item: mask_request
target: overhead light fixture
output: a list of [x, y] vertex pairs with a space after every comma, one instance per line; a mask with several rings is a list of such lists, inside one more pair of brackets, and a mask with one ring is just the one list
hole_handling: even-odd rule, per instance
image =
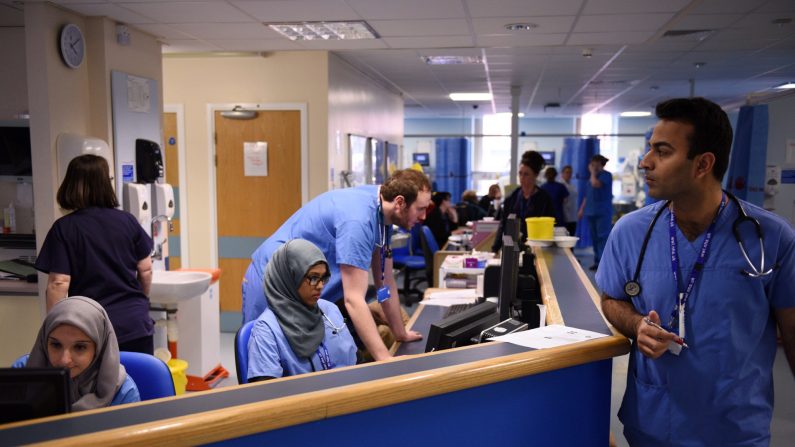
[[651, 115], [651, 112], [647, 111], [626, 111], [620, 113], [621, 118], [622, 117], [646, 117]]
[[[501, 112], [496, 115], [507, 116], [512, 116], [512, 112]], [[519, 118], [521, 118], [525, 117], [525, 114], [523, 112], [519, 112], [518, 115]]]
[[448, 65], [471, 64], [482, 64], [482, 59], [477, 56], [422, 56], [422, 58], [426, 64], [433, 65]]
[[512, 23], [504, 25], [506, 30], [513, 31], [528, 31], [538, 27], [538, 25], [533, 23]]
[[237, 120], [248, 120], [256, 118], [258, 116], [258, 112], [253, 110], [245, 110], [239, 105], [234, 107], [231, 111], [224, 111], [220, 112], [221, 116], [225, 118]]
[[492, 93], [452, 93], [448, 95], [452, 101], [492, 101]]
[[774, 87], [777, 89], [795, 89], [795, 82], [787, 82]]
[[291, 40], [295, 41], [300, 40], [345, 40], [368, 39], [376, 39], [380, 36], [364, 21], [320, 21], [318, 22], [295, 22], [273, 23], [263, 23], [270, 28]]

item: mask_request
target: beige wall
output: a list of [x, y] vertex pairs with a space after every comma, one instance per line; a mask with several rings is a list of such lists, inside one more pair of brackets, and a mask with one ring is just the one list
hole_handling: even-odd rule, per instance
[[187, 185], [190, 224], [188, 236], [191, 266], [213, 266], [209, 244], [211, 236], [211, 185], [207, 182], [211, 167], [208, 112], [208, 105], [236, 103], [262, 104], [271, 103], [306, 103], [308, 114], [309, 177], [309, 199], [327, 190], [325, 180], [328, 176], [327, 144], [328, 52], [276, 52], [263, 57], [166, 57], [163, 61], [164, 83], [164, 104], [180, 104], [184, 106]]
[[334, 179], [329, 178], [329, 172], [325, 174], [328, 181], [328, 189], [340, 188], [340, 171], [349, 169], [348, 163], [348, 133], [375, 138], [397, 144], [402, 148], [404, 129], [403, 97], [364, 75], [338, 56], [331, 54], [329, 58], [329, 67], [328, 74], [329, 80], [328, 149], [329, 167], [334, 169]]
[[16, 119], [17, 115], [28, 112], [28, 97], [26, 77], [25, 52], [25, 31], [23, 27], [0, 27], [0, 53], [3, 57], [3, 66], [0, 70], [0, 120]]

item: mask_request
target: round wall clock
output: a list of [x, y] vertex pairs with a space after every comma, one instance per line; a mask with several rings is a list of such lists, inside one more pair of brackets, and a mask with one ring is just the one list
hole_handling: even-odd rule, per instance
[[82, 32], [78, 26], [74, 24], [67, 24], [61, 29], [60, 36], [60, 50], [64, 63], [71, 68], [78, 68], [83, 62], [85, 55], [85, 41]]

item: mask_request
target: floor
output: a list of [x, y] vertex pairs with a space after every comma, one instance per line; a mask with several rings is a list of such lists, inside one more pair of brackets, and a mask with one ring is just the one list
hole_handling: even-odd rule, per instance
[[[775, 405], [771, 431], [772, 435], [771, 446], [776, 447], [790, 446], [795, 438], [795, 378], [787, 363], [783, 350], [779, 348], [773, 370], [775, 389]], [[613, 365], [613, 374], [611, 396], [611, 431], [615, 438], [616, 446], [629, 446], [622, 434], [622, 425], [617, 416], [626, 384], [628, 355], [614, 358]], [[223, 387], [237, 385], [233, 347], [235, 334], [221, 332], [221, 357], [222, 365], [230, 372], [230, 377], [224, 380], [219, 386]], [[581, 250], [577, 249], [574, 253], [583, 266], [590, 266], [592, 262], [592, 251], [588, 249]], [[590, 279], [594, 282], [594, 272], [584, 269]], [[407, 312], [412, 313], [416, 306], [406, 307]]]

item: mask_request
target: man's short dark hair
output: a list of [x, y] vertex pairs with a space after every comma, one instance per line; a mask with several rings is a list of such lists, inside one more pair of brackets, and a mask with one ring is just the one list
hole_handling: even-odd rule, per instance
[[733, 135], [731, 126], [727, 114], [715, 103], [704, 98], [698, 97], [694, 98], [677, 98], [658, 103], [655, 110], [656, 115], [659, 119], [693, 125], [693, 131], [688, 137], [689, 148], [688, 159], [692, 159], [701, 154], [709, 152], [714, 153], [715, 161], [712, 174], [719, 182], [723, 179], [728, 167]]
[[437, 191], [439, 192], [434, 192], [431, 198], [431, 199], [434, 204], [434, 205], [439, 206], [443, 201], [452, 199], [451, 198], [451, 194], [450, 192], [442, 191]]
[[411, 169], [405, 169], [403, 170], [396, 170], [384, 183], [381, 187], [380, 193], [384, 200], [391, 202], [398, 196], [403, 196], [406, 204], [410, 206], [417, 198], [419, 192], [424, 191], [431, 192], [431, 186], [427, 176], [421, 172]]
[[609, 159], [600, 154], [596, 154], [592, 156], [591, 161], [595, 161], [598, 162], [604, 167], [609, 160]]

